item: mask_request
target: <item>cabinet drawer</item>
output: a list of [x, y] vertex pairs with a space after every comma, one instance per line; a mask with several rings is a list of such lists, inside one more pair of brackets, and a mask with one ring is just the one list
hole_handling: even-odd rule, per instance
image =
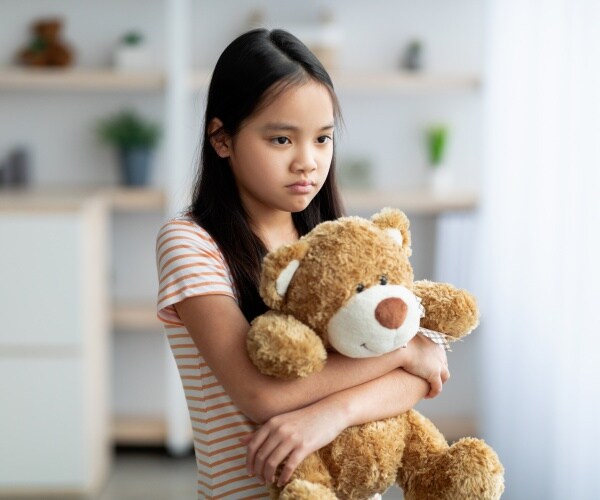
[[15, 345], [19, 346], [40, 345], [56, 346], [67, 345], [80, 345], [82, 337], [82, 287], [84, 282], [82, 217], [77, 213], [64, 213], [44, 214], [39, 212], [34, 214], [0, 214], [0, 233], [2, 240], [0, 247], [0, 273], [2, 285], [0, 289], [0, 315], [3, 325], [0, 331], [0, 351], [2, 345]]
[[85, 451], [89, 444], [85, 442], [84, 427], [85, 423], [83, 363], [79, 357], [53, 358], [0, 358], [0, 400], [3, 406], [0, 415], [0, 490], [24, 487], [73, 487], [84, 483], [86, 466], [89, 461]]

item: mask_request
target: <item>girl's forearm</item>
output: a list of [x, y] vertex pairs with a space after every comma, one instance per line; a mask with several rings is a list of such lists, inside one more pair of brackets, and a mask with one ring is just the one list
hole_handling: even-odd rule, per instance
[[[397, 368], [403, 364], [404, 350], [400, 350], [375, 358], [351, 359], [339, 354], [330, 354], [323, 370], [304, 379], [291, 381], [287, 380], [279, 380], [268, 376], [264, 382], [265, 386], [258, 385], [257, 389], [260, 393], [261, 407], [259, 421], [265, 421], [273, 416], [307, 406], [330, 396], [341, 394], [350, 389], [360, 387], [369, 382], [374, 382], [384, 375], [398, 372]], [[407, 381], [407, 377], [414, 377], [401, 370], [401, 375], [396, 383], [396, 392], [399, 384], [406, 384], [406, 389], [410, 391], [416, 383]], [[427, 383], [423, 381], [418, 387], [428, 387]], [[419, 393], [418, 401], [423, 395]]]
[[411, 409], [429, 392], [429, 384], [421, 378], [408, 373], [401, 369], [397, 369], [379, 378], [334, 394], [315, 404], [337, 407], [337, 412], [344, 421], [346, 427], [395, 416]]

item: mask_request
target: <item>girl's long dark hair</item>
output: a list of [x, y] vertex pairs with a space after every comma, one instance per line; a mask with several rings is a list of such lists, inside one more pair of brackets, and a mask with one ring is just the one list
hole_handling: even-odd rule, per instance
[[[243, 314], [249, 322], [267, 309], [258, 292], [261, 262], [267, 251], [263, 243], [251, 229], [248, 218], [239, 196], [235, 180], [227, 159], [219, 157], [212, 146], [207, 130], [212, 118], [219, 118], [223, 124], [222, 130], [233, 138], [244, 120], [290, 85], [302, 84], [312, 79], [324, 85], [329, 91], [333, 102], [336, 124], [341, 118], [339, 106], [330, 77], [320, 62], [300, 40], [284, 30], [255, 29], [239, 36], [222, 53], [214, 69], [208, 93], [201, 158], [189, 211], [194, 221], [210, 233], [219, 246], [231, 271]], [[340, 217], [343, 211], [335, 180], [335, 141], [334, 152], [329, 174], [322, 188], [304, 211], [292, 214], [294, 224], [299, 234], [304, 235], [320, 222]]]

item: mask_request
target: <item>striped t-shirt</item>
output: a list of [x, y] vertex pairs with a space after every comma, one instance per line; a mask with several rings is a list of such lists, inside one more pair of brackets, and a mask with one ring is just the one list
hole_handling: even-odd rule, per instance
[[240, 437], [254, 431], [256, 427], [235, 405], [216, 378], [196, 347], [192, 338], [172, 305], [189, 297], [203, 295], [228, 295], [238, 302], [232, 280], [223, 256], [215, 242], [207, 232], [185, 215], [168, 221], [159, 231], [156, 244], [156, 256], [159, 281], [157, 316], [162, 322], [182, 380], [193, 429], [194, 444], [197, 467], [198, 499], [247, 499], [270, 498], [266, 487], [259, 484], [256, 478], [247, 476], [245, 463], [246, 447], [238, 441]]

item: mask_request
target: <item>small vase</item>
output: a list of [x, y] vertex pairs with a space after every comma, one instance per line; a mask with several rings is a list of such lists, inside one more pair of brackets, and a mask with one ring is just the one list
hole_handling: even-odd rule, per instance
[[445, 193], [449, 191], [453, 188], [454, 180], [452, 174], [447, 165], [441, 164], [436, 165], [430, 165], [429, 167], [428, 186], [431, 191], [435, 193]]
[[153, 65], [152, 54], [148, 48], [144, 46], [131, 46], [123, 45], [115, 48], [114, 59], [114, 65], [117, 70], [125, 72], [130, 71], [147, 71], [152, 69]]
[[148, 180], [152, 157], [152, 150], [145, 148], [128, 148], [119, 151], [122, 176], [122, 181], [125, 186], [144, 186], [148, 184]]

